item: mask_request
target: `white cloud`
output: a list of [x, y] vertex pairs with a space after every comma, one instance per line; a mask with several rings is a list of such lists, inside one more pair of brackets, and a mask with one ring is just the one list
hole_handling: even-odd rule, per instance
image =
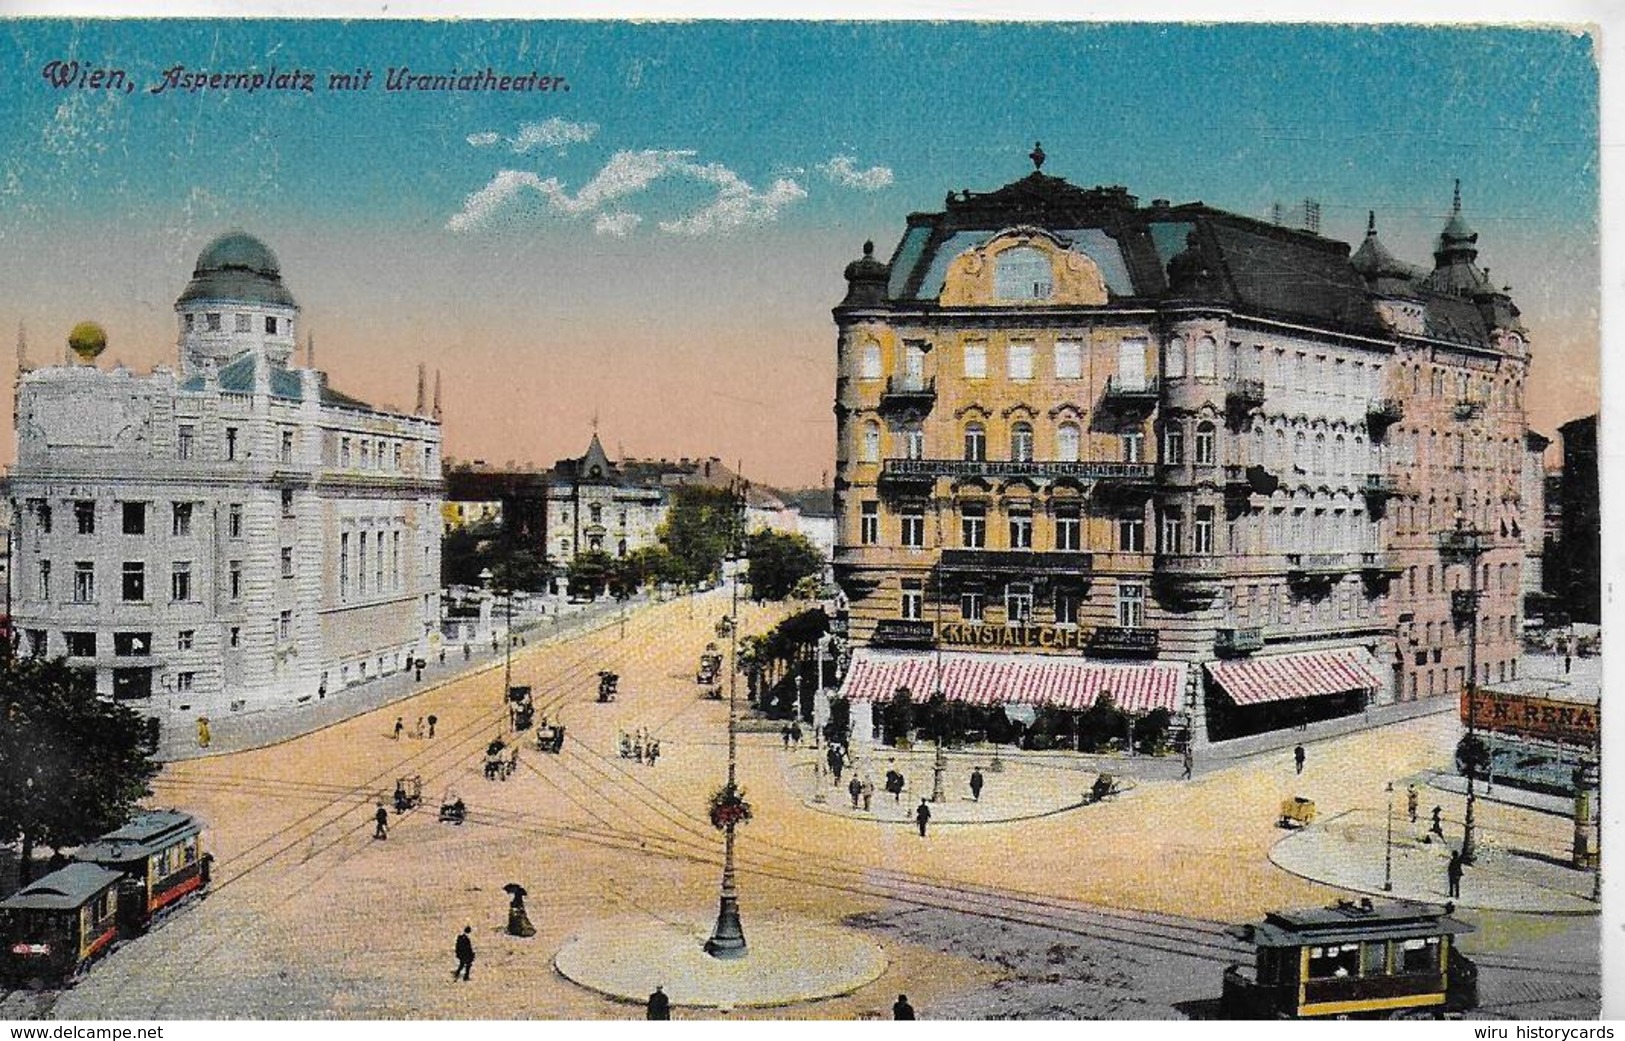
[[501, 139], [501, 135], [494, 131], [483, 131], [469, 134], [466, 139], [468, 144], [475, 147], [486, 147], [498, 143]]
[[711, 204], [693, 213], [674, 221], [660, 222], [661, 229], [670, 233], [698, 235], [729, 230], [742, 226], [766, 223], [774, 220], [782, 208], [807, 197], [806, 191], [793, 179], [779, 178], [765, 191], [758, 191], [731, 171], [713, 164], [706, 167], [695, 167], [693, 172], [700, 178], [718, 185], [718, 194]]
[[448, 229], [457, 232], [475, 229], [486, 224], [494, 213], [516, 197], [525, 186], [541, 191], [543, 182], [536, 174], [526, 171], [503, 170], [498, 172], [486, 186], [466, 197], [463, 210], [449, 219], [447, 225]]
[[610, 213], [600, 213], [595, 217], [594, 230], [601, 235], [607, 235], [618, 238], [624, 238], [642, 222], [642, 217], [637, 214], [625, 211], [617, 211]]
[[856, 168], [856, 158], [849, 155], [837, 155], [825, 162], [817, 165], [817, 169], [825, 174], [831, 182], [844, 187], [867, 191], [873, 191], [890, 186], [895, 180], [891, 168], [877, 165], [861, 171]]
[[540, 189], [556, 212], [567, 214], [581, 214], [595, 212], [616, 200], [643, 190], [654, 181], [686, 166], [693, 165], [686, 162], [696, 153], [689, 150], [652, 150], [616, 152], [601, 170], [573, 196], [569, 195], [555, 178], [549, 178]]
[[573, 123], [558, 117], [553, 117], [543, 122], [523, 124], [515, 137], [508, 140], [509, 145], [514, 153], [525, 154], [537, 148], [563, 149], [569, 145], [591, 141], [597, 134], [599, 127], [597, 123]]

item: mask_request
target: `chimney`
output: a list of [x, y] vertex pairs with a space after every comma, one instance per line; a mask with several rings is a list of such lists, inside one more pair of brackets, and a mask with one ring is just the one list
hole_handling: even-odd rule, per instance
[[432, 418], [437, 422], [441, 420], [442, 415], [441, 372], [437, 367], [435, 378], [433, 393]]
[[414, 414], [421, 417], [425, 414], [426, 402], [426, 365], [420, 361], [417, 372], [416, 401]]

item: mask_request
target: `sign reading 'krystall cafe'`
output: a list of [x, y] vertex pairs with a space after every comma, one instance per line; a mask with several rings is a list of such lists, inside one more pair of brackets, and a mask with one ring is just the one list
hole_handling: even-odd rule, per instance
[[[1069, 651], [1089, 651], [1097, 654], [1139, 656], [1154, 655], [1158, 649], [1156, 630], [1101, 626], [1092, 628], [1043, 625], [1005, 626], [953, 622], [940, 625], [940, 640], [943, 645], [976, 648]], [[937, 633], [931, 622], [919, 620], [881, 619], [870, 641], [874, 646], [900, 648], [926, 648], [935, 646]]]

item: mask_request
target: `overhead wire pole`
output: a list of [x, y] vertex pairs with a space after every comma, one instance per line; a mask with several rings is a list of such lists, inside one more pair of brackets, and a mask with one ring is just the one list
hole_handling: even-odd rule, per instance
[[[711, 935], [704, 945], [705, 952], [715, 958], [726, 959], [742, 958], [748, 953], [739, 912], [735, 865], [735, 817], [730, 816], [725, 823], [725, 854], [721, 883], [718, 916]], [[731, 608], [729, 618], [730, 662], [728, 708], [728, 753], [725, 801], [731, 805], [737, 802], [736, 766], [737, 762], [738, 584], [741, 532], [733, 532]], [[738, 508], [742, 515], [744, 505], [741, 490]]]
[[942, 803], [946, 798], [944, 785], [946, 768], [946, 757], [944, 743], [944, 733], [948, 711], [946, 698], [942, 687], [943, 667], [942, 634], [942, 618], [944, 591], [942, 554], [943, 544], [942, 503], [939, 498], [936, 502], [935, 517], [937, 558], [936, 569], [936, 582], [935, 629], [933, 641], [935, 649], [934, 690], [933, 699], [936, 703], [937, 712], [936, 727], [936, 749], [933, 767], [933, 787], [931, 799], [932, 803]]

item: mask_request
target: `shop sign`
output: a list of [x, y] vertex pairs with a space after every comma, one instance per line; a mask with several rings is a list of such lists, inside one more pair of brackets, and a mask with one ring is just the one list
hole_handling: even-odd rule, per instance
[[1016, 627], [962, 623], [948, 623], [941, 627], [942, 643], [960, 646], [1006, 649], [1081, 650], [1084, 646], [1084, 632], [1078, 629], [1044, 625]]
[[1512, 694], [1481, 689], [1471, 699], [1464, 691], [1460, 702], [1461, 718], [1464, 724], [1471, 722], [1475, 728], [1513, 734], [1531, 738], [1594, 746], [1600, 742], [1600, 705], [1555, 700], [1536, 696]]

